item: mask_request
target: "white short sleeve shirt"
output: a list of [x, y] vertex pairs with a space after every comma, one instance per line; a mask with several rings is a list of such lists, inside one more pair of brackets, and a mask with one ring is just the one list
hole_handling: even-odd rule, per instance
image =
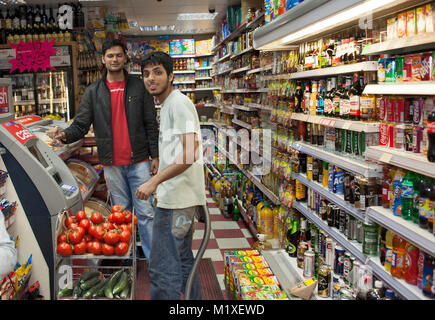
[[[157, 203], [157, 207], [169, 209], [180, 209], [200, 205], [205, 205], [206, 201], [203, 162], [203, 156], [201, 132], [198, 115], [194, 105], [189, 98], [175, 88], [166, 99], [162, 105], [160, 113], [159, 152], [159, 172], [170, 166], [181, 153], [183, 149], [180, 137], [181, 134], [196, 133], [199, 144], [198, 148], [199, 155], [199, 159], [181, 174], [160, 184], [156, 191]], [[189, 155], [187, 160], [193, 162], [193, 155]]]

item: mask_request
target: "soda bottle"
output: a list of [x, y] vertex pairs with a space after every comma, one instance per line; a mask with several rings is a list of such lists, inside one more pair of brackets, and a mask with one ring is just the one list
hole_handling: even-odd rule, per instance
[[414, 197], [413, 195], [414, 201], [413, 210], [412, 212], [411, 219], [414, 223], [418, 223], [419, 217], [419, 209], [420, 193], [420, 189], [425, 177], [423, 175], [417, 174], [415, 175], [414, 186]]
[[366, 300], [381, 300], [385, 295], [385, 289], [384, 289], [382, 281], [378, 280], [376, 280], [374, 286], [374, 288], [369, 290], [366, 295]]
[[406, 240], [405, 240], [396, 234], [393, 238], [393, 252], [391, 268], [391, 274], [393, 277], [400, 278], [398, 279], [404, 278], [405, 261], [406, 253]]
[[421, 250], [420, 249], [417, 264], [418, 271], [417, 278], [417, 287], [420, 289], [424, 288], [423, 287], [423, 273], [425, 256], [426, 254]]
[[423, 286], [422, 291], [424, 295], [429, 297], [431, 298], [435, 298], [434, 282], [435, 262], [435, 258], [429, 254], [425, 254], [424, 264], [423, 269], [423, 275], [422, 284]]
[[409, 243], [408, 243], [406, 247], [406, 253], [405, 274], [405, 281], [410, 284], [415, 285], [417, 285], [418, 269], [418, 265], [419, 249], [413, 245]]
[[384, 266], [386, 271], [390, 272], [391, 271], [391, 267], [393, 254], [393, 241], [394, 233], [389, 230], [387, 230], [385, 238], [386, 238], [385, 243], [386, 243], [385, 246], [386, 249], [385, 254], [385, 261]]
[[429, 194], [429, 211], [427, 215], [428, 225], [428, 229], [433, 232], [433, 221], [435, 218], [435, 181], [434, 179], [430, 179], [431, 191]]
[[418, 223], [421, 228], [426, 229], [428, 228], [428, 218], [430, 207], [430, 196], [432, 189], [432, 187], [430, 183], [430, 178], [427, 177], [426, 176], [420, 186], [420, 190], [419, 211], [419, 216]]
[[234, 207], [233, 216], [233, 221], [237, 221], [236, 222], [240, 220], [240, 212], [239, 208], [238, 203], [235, 203]]
[[435, 109], [433, 109], [431, 113], [428, 115], [427, 122], [427, 127], [428, 143], [429, 143], [427, 155], [428, 161], [433, 162], [435, 162]]
[[394, 293], [394, 291], [390, 289], [388, 289], [387, 291], [386, 289], [385, 297], [380, 300], [395, 300]]
[[414, 205], [414, 184], [415, 176], [413, 172], [412, 171], [408, 171], [402, 181], [401, 185], [402, 209], [401, 213], [402, 217], [406, 220], [411, 220], [412, 218], [413, 209]]
[[382, 207], [388, 209], [390, 208], [390, 195], [389, 188], [392, 182], [391, 175], [391, 166], [387, 165], [383, 165], [383, 171], [384, 177], [381, 184], [382, 188]]
[[403, 179], [405, 175], [405, 170], [398, 168], [395, 173], [393, 177], [392, 186], [393, 205], [392, 206], [393, 214], [397, 216], [401, 216], [402, 206], [402, 202], [401, 193], [402, 189], [401, 187]]

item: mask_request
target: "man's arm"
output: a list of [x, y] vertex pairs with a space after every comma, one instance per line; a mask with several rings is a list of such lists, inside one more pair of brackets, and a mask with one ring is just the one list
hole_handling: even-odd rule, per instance
[[144, 85], [144, 124], [145, 130], [147, 134], [150, 154], [153, 159], [158, 157], [158, 143], [159, 135], [157, 119], [157, 115], [154, 103], [154, 99], [148, 92]]
[[189, 168], [199, 157], [198, 150], [199, 143], [198, 142], [196, 133], [189, 133], [180, 135], [181, 143], [182, 141], [183, 150], [177, 157], [171, 165], [160, 172], [138, 188], [136, 192], [136, 196], [138, 199], [147, 200], [152, 193], [156, 190], [157, 186], [163, 182], [175, 177], [179, 175]]

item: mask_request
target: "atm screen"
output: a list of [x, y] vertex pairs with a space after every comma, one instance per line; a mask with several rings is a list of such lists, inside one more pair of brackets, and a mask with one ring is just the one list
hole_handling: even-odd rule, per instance
[[32, 155], [46, 168], [49, 166], [38, 150], [33, 146], [29, 146], [28, 148]]

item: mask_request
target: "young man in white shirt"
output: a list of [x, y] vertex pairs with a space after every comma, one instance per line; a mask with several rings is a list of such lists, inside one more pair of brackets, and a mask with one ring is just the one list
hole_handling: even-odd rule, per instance
[[[206, 204], [200, 125], [198, 116], [195, 107], [188, 97], [172, 87], [173, 73], [173, 64], [172, 59], [168, 54], [161, 52], [152, 52], [144, 57], [142, 64], [143, 75], [145, 86], [151, 95], [157, 97], [162, 107], [160, 115], [159, 150], [159, 166], [158, 173], [137, 189], [136, 194], [137, 198], [146, 200], [155, 190], [157, 201], [153, 229], [153, 236], [151, 249], [149, 269], [151, 282], [151, 299], [163, 299], [175, 300], [179, 299], [184, 291], [189, 274], [194, 262], [194, 258], [191, 248], [191, 235], [194, 218], [200, 207]], [[191, 293], [191, 299], [197, 300], [201, 299], [201, 290], [198, 276], [196, 274]]]

